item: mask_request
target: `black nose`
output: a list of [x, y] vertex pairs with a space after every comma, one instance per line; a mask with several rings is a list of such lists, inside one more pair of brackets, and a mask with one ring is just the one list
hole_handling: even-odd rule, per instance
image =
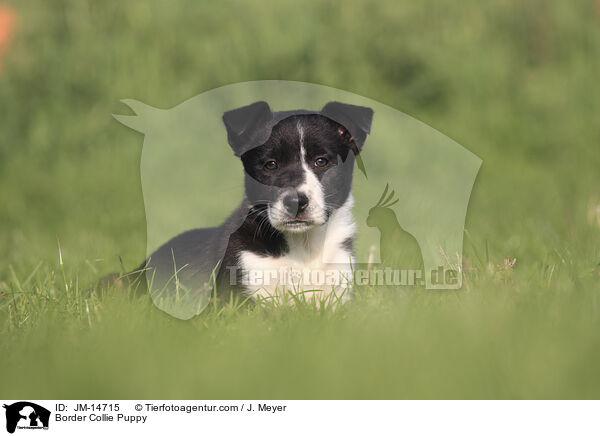
[[282, 201], [285, 208], [287, 212], [294, 216], [296, 216], [302, 212], [307, 208], [309, 202], [308, 198], [305, 194], [299, 193], [297, 194], [288, 194], [284, 197]]

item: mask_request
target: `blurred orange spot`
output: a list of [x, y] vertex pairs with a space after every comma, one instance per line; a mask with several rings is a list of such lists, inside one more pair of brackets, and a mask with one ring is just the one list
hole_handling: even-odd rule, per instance
[[10, 39], [13, 33], [16, 21], [16, 12], [11, 8], [7, 6], [0, 5], [0, 69], [3, 55], [8, 48], [10, 44]]

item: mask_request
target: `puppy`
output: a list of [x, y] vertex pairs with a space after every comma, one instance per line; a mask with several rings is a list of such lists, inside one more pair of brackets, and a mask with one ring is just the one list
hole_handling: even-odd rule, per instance
[[[282, 301], [285, 297], [334, 301], [347, 300], [351, 289], [353, 253], [352, 249], [355, 227], [351, 211], [353, 203], [351, 188], [354, 163], [370, 130], [373, 112], [370, 108], [335, 102], [327, 103], [320, 112], [303, 110], [272, 112], [267, 102], [258, 102], [227, 112], [223, 115], [228, 141], [234, 153], [244, 163], [245, 195], [236, 210], [218, 227], [189, 230], [171, 239], [155, 251], [139, 268], [145, 273], [150, 291], [155, 301], [173, 296], [183, 290], [191, 296], [215, 292], [221, 297], [232, 293], [253, 299]], [[184, 304], [192, 304], [193, 300], [184, 300]]]

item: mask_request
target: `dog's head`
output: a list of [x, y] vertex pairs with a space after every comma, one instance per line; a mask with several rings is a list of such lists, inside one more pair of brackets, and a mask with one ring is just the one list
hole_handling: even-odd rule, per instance
[[235, 154], [241, 158], [245, 171], [246, 196], [255, 209], [265, 211], [272, 226], [280, 231], [298, 233], [326, 223], [332, 213], [346, 202], [350, 193], [355, 156], [360, 152], [370, 128], [373, 112], [370, 108], [334, 102], [328, 103], [320, 112], [298, 111], [273, 113], [264, 101], [224, 113], [223, 119], [227, 130], [229, 142]]

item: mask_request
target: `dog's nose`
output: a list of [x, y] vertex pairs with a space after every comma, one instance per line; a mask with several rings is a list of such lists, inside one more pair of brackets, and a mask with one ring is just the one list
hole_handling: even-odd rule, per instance
[[295, 216], [302, 212], [307, 208], [309, 201], [307, 196], [301, 192], [297, 194], [287, 194], [282, 200], [284, 207], [288, 213]]

